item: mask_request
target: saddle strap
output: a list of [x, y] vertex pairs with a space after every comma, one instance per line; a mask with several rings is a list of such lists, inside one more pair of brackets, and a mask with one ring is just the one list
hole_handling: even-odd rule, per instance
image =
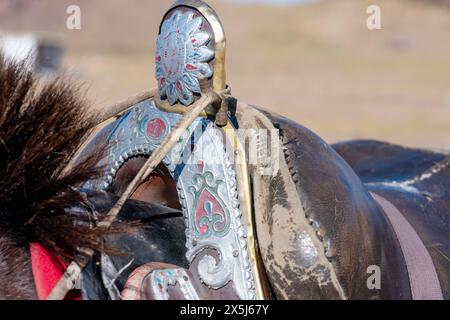
[[411, 290], [413, 300], [443, 300], [443, 295], [437, 273], [430, 255], [424, 244], [414, 229], [398, 209], [390, 202], [381, 196], [374, 193], [370, 192], [373, 197], [383, 209], [394, 230], [399, 242], [405, 261], [407, 267]]

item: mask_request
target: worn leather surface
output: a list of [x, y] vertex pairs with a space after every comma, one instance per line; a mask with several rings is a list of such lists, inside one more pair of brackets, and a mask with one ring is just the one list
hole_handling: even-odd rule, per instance
[[413, 227], [418, 234], [431, 256], [438, 275], [445, 300], [450, 298], [450, 176], [450, 155], [440, 152], [408, 148], [376, 141], [364, 140], [366, 141], [352, 141], [333, 145], [334, 149], [349, 163], [368, 189], [376, 192], [394, 204]]
[[[273, 177], [260, 179], [265, 187], [259, 188], [261, 193], [265, 188], [272, 191], [264, 195], [272, 200], [265, 203], [268, 209], [255, 215], [266, 215], [259, 220], [263, 223], [273, 224], [266, 233], [264, 228], [258, 228], [258, 241], [262, 246], [261, 250], [268, 275], [278, 298], [295, 299], [410, 299], [410, 292], [406, 268], [398, 242], [390, 225], [385, 218], [381, 210], [353, 170], [339, 155], [334, 149], [312, 132], [287, 118], [263, 112], [273, 125], [280, 130], [285, 157], [291, 181], [295, 187], [301, 206], [290, 207], [291, 199], [287, 199], [289, 187], [283, 172]], [[287, 226], [278, 230], [279, 216], [284, 214], [288, 217], [286, 221], [296, 224], [297, 238], [302, 230], [311, 237], [310, 246], [295, 238], [285, 243], [284, 255], [278, 256], [273, 255], [274, 241], [267, 241], [267, 238], [289, 238], [289, 232], [293, 231]], [[318, 265], [327, 271], [314, 280], [315, 275], [311, 271], [311, 264], [305, 258], [305, 250], [324, 252], [332, 268], [323, 263]], [[373, 264], [381, 267], [381, 290], [369, 290], [366, 283], [368, 277], [367, 268]], [[236, 110], [238, 123], [262, 127], [256, 120], [252, 125], [250, 118], [261, 117], [250, 115], [252, 108], [238, 103]], [[309, 223], [313, 232], [301, 223], [301, 214]], [[334, 273], [338, 284], [332, 281], [333, 286], [328, 286]], [[282, 282], [281, 286], [274, 285]]]

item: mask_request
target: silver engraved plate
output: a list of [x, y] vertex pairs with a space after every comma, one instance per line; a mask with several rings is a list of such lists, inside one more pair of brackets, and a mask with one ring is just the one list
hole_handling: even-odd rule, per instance
[[[223, 132], [209, 120], [198, 117], [163, 161], [176, 182], [179, 197], [186, 222], [187, 248], [187, 259], [192, 263], [198, 256], [198, 273], [203, 283], [214, 289], [219, 289], [231, 281], [239, 297], [244, 300], [255, 299], [254, 279], [248, 256], [245, 230], [242, 224], [236, 185], [235, 170], [225, 149]], [[92, 181], [88, 187], [104, 191], [108, 189], [120, 167], [132, 156], [151, 154], [162, 140], [181, 118], [179, 114], [163, 112], [156, 108], [151, 100], [147, 100], [134, 107], [116, 121], [117, 125], [109, 138], [109, 153], [105, 160], [107, 169], [101, 181]], [[217, 251], [217, 258], [207, 254], [198, 255], [206, 249], [213, 249]]]
[[178, 101], [185, 105], [190, 105], [194, 100], [194, 93], [200, 93], [200, 88], [198, 78], [203, 77], [208, 78], [212, 76], [213, 72], [208, 63], [214, 56], [214, 52], [207, 47], [211, 39], [209, 34], [200, 30], [203, 20], [199, 17], [195, 17], [192, 11], [183, 12], [176, 10], [169, 19], [162, 23], [161, 30], [157, 40], [155, 61], [156, 65], [156, 76], [158, 83], [160, 97], [166, 97], [171, 105], [175, 104]]
[[150, 275], [151, 285], [152, 292], [154, 297], [158, 300], [169, 300], [170, 296], [168, 290], [168, 286], [174, 286], [178, 284], [181, 291], [185, 300], [200, 300], [194, 287], [190, 280], [189, 276], [185, 270], [180, 268], [176, 268], [174, 269], [161, 269], [153, 270]]

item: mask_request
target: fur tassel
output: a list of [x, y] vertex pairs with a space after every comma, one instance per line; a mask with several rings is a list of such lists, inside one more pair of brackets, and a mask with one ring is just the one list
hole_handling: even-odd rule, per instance
[[0, 56], [0, 234], [5, 234], [20, 246], [26, 246], [31, 242], [38, 242], [55, 254], [66, 260], [72, 259], [78, 252], [78, 248], [88, 248], [98, 251], [104, 250], [101, 238], [105, 235], [124, 231], [127, 227], [114, 227], [107, 230], [91, 227], [87, 222], [91, 214], [89, 206], [77, 188], [82, 183], [97, 176], [100, 171], [97, 165], [102, 153], [90, 156], [68, 172], [64, 170], [95, 123], [95, 116], [88, 112], [88, 105], [83, 98], [79, 87], [71, 85], [64, 77], [46, 82], [37, 79], [26, 66], [26, 62], [16, 63], [6, 61]]

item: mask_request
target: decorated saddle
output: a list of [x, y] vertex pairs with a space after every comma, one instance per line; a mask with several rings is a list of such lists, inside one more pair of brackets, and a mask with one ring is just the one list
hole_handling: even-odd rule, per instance
[[[93, 299], [371, 299], [449, 298], [449, 257], [450, 155], [426, 152], [426, 161], [415, 161], [422, 151], [402, 149], [373, 142], [354, 142], [330, 146], [312, 132], [288, 119], [246, 104], [232, 97], [225, 78], [225, 35], [217, 14], [204, 1], [182, 0], [175, 3], [164, 16], [158, 34], [155, 59], [158, 88], [132, 98], [105, 111], [104, 118], [82, 150], [81, 155], [96, 152], [99, 145], [106, 145], [101, 177], [83, 184], [84, 189], [119, 198], [133, 177], [169, 134], [175, 131], [189, 109], [199, 100], [204, 86], [226, 97], [226, 104], [219, 107], [210, 106], [193, 120], [163, 159], [155, 174], [139, 186], [132, 198], [137, 201], [134, 208], [122, 212], [119, 219], [125, 221], [139, 220], [146, 226], [134, 234], [108, 237], [105, 241], [121, 251], [118, 255], [96, 254], [81, 274], [82, 298]], [[380, 286], [368, 284], [368, 272], [373, 265], [380, 268]], [[150, 203], [159, 203], [163, 205], [156, 215], [140, 209]], [[415, 255], [408, 252], [408, 242], [420, 247]], [[399, 172], [406, 167], [410, 172]], [[400, 226], [411, 226], [405, 231]]]

